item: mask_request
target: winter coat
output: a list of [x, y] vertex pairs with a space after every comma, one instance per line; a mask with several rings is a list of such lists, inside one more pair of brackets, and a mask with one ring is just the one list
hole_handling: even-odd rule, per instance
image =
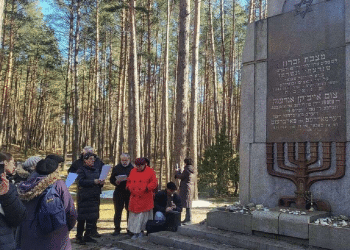
[[96, 184], [94, 182], [95, 179], [99, 179], [100, 174], [101, 170], [95, 167], [91, 168], [84, 165], [83, 167], [79, 168], [77, 172], [78, 176], [77, 178], [78, 188], [77, 198], [78, 216], [78, 220], [97, 220], [99, 217], [99, 211], [100, 197], [102, 185]]
[[4, 214], [0, 213], [0, 250], [12, 250], [16, 248], [15, 240], [14, 236], [13, 231], [26, 217], [26, 208], [20, 200], [15, 186], [11, 182], [10, 184], [9, 191], [5, 194], [0, 197], [0, 203]]
[[[77, 173], [78, 169], [81, 167], [83, 167], [84, 163], [84, 162], [82, 154], [79, 159], [73, 162], [73, 163], [68, 170], [68, 173]], [[94, 167], [99, 169], [101, 171], [104, 164], [101, 160], [101, 159], [97, 157], [95, 160], [94, 165]]]
[[154, 170], [146, 166], [143, 171], [139, 172], [134, 167], [131, 171], [127, 181], [126, 188], [130, 190], [131, 194], [129, 204], [129, 211], [136, 213], [144, 212], [153, 209], [154, 205], [153, 196], [154, 198], [154, 190], [157, 186], [157, 179]]
[[[73, 200], [66, 186], [64, 181], [60, 180], [58, 171], [46, 176], [40, 175], [21, 183], [18, 188], [19, 193], [22, 200], [27, 209], [28, 217], [20, 226], [17, 230], [16, 236], [19, 247], [22, 250], [48, 250], [46, 249], [55, 250], [71, 250], [72, 248], [69, 236], [69, 232], [74, 226], [76, 222], [77, 216]], [[51, 233], [44, 235], [41, 233], [35, 222], [35, 213], [43, 192], [52, 184], [60, 196], [66, 212], [66, 225], [58, 229]], [[24, 186], [26, 183], [29, 187], [28, 183], [33, 184], [31, 188]], [[33, 182], [34, 179], [38, 181]]]
[[194, 184], [193, 180], [194, 176], [194, 169], [192, 165], [186, 165], [184, 168], [183, 172], [177, 172], [175, 176], [175, 178], [177, 178], [181, 180], [180, 185], [179, 192], [181, 199], [183, 208], [191, 208], [192, 206], [192, 200], [194, 192]]
[[131, 163], [125, 167], [120, 163], [114, 167], [111, 174], [110, 179], [110, 183], [115, 186], [115, 191], [119, 193], [123, 193], [130, 194], [130, 191], [126, 189], [126, 181], [121, 182], [119, 185], [116, 185], [115, 180], [116, 182], [116, 176], [123, 175], [127, 175], [125, 176], [129, 177], [130, 173], [133, 168], [133, 166]]
[[[167, 191], [165, 190], [161, 190], [155, 195], [154, 204], [154, 208], [153, 212], [155, 213], [158, 211], [163, 212], [161, 213], [166, 214], [166, 207], [168, 207], [168, 198]], [[173, 196], [173, 201], [176, 206], [175, 210], [173, 211], [182, 212], [182, 207], [181, 200], [180, 196], [176, 193], [174, 193]]]

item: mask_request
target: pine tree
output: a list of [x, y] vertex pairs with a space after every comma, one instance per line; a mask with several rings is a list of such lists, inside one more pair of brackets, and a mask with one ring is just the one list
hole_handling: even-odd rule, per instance
[[[199, 188], [200, 192], [214, 192], [211, 194], [218, 195], [226, 195], [230, 193], [229, 189], [233, 186], [237, 186], [236, 184], [239, 178], [239, 158], [238, 154], [234, 152], [232, 143], [228, 140], [228, 136], [225, 135], [225, 129], [223, 128], [220, 133], [216, 137], [216, 143], [208, 147], [205, 151], [203, 158], [201, 158], [198, 166]], [[237, 187], [234, 193], [237, 194]]]

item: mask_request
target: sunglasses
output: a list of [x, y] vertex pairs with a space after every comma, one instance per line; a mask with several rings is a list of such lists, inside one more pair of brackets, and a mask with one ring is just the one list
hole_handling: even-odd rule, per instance
[[83, 156], [83, 159], [87, 160], [91, 157], [94, 157], [95, 160], [97, 156], [93, 154], [87, 154]]

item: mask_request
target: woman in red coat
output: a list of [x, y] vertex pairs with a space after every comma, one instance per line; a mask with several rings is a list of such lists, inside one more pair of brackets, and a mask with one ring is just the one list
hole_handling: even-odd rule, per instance
[[142, 238], [144, 233], [140, 232], [145, 230], [147, 221], [153, 219], [153, 211], [154, 203], [153, 196], [154, 190], [158, 184], [156, 176], [154, 170], [147, 166], [144, 158], [137, 158], [135, 161], [135, 167], [131, 171], [127, 181], [126, 188], [130, 190], [129, 212], [128, 229], [133, 235], [132, 239]]

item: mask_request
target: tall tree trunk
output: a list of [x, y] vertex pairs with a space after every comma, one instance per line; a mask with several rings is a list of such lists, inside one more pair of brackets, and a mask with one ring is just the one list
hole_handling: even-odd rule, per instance
[[236, 85], [235, 86], [236, 81], [235, 76], [235, 28], [235, 0], [233, 0], [233, 4], [232, 11], [233, 14], [232, 19], [232, 34], [230, 48], [230, 54], [229, 59], [230, 57], [229, 68], [229, 83], [228, 104], [228, 130], [229, 140], [233, 142], [233, 130], [232, 125], [233, 127], [232, 120], [234, 107], [233, 98], [233, 89]]
[[215, 130], [216, 136], [219, 132], [219, 125], [218, 110], [218, 106], [217, 79], [216, 60], [215, 44], [214, 33], [212, 15], [212, 9], [211, 0], [209, 0], [209, 15], [210, 35], [212, 60], [212, 65], [213, 83], [213, 87], [214, 107], [214, 115], [215, 123], [214, 121], [215, 126]]
[[[67, 154], [67, 148], [68, 136], [69, 126], [68, 128], [69, 122], [69, 108], [68, 97], [69, 99], [68, 93], [70, 76], [71, 68], [71, 58], [73, 46], [73, 23], [74, 19], [73, 12], [73, 4], [71, 5], [70, 14], [70, 23], [68, 52], [67, 69], [65, 83], [65, 118], [64, 129], [63, 150], [63, 156], [66, 162]], [[65, 161], [62, 165], [62, 169], [64, 169], [65, 163]]]
[[[164, 127], [164, 150], [165, 162], [166, 178], [166, 182], [169, 182], [171, 174], [169, 170], [170, 168], [170, 138], [169, 131], [170, 133], [169, 118], [169, 98], [168, 96], [169, 88], [168, 84], [169, 80], [169, 47], [170, 19], [171, 11], [170, 4], [170, 0], [167, 0], [167, 14], [166, 37], [165, 46], [164, 65], [164, 69], [163, 92], [163, 105]], [[163, 173], [161, 172], [160, 176], [162, 177]]]
[[3, 20], [5, 5], [5, 0], [0, 0], [0, 41], [2, 41], [2, 37], [3, 25]]
[[188, 99], [188, 85], [189, 63], [189, 38], [190, 16], [190, 0], [179, 0], [179, 33], [178, 56], [177, 81], [176, 108], [175, 140], [175, 162], [182, 165], [186, 156], [187, 149], [187, 145], [188, 125], [187, 121]]
[[[75, 44], [74, 65], [74, 106], [75, 104], [74, 111], [73, 121], [74, 127], [73, 131], [72, 156], [72, 161], [74, 161], [77, 159], [79, 147], [79, 110], [78, 106], [79, 102], [78, 93], [78, 78], [79, 74], [78, 69], [78, 55], [79, 51], [80, 35], [80, 0], [77, 0], [77, 4], [76, 8], [77, 14], [76, 28], [75, 37]], [[73, 5], [73, 0], [72, 3]]]
[[190, 143], [191, 157], [193, 161], [193, 165], [196, 171], [195, 173], [194, 198], [196, 200], [198, 199], [197, 170], [198, 158], [197, 160], [198, 154], [198, 95], [198, 58], [199, 46], [200, 24], [200, 16], [201, 0], [195, 0], [195, 6], [194, 29], [194, 36], [192, 50], [192, 72], [191, 81], [192, 79], [191, 88], [191, 106], [190, 113], [191, 111], [190, 120]]
[[223, 125], [226, 131], [227, 127], [227, 109], [228, 107], [226, 106], [227, 102], [227, 95], [226, 68], [226, 64], [225, 45], [225, 33], [224, 29], [225, 25], [224, 21], [225, 19], [224, 5], [224, 1], [220, 0], [220, 10], [221, 38], [221, 43], [222, 63], [222, 84], [223, 88], [222, 97], [222, 127]]
[[95, 85], [94, 106], [94, 117], [92, 121], [91, 140], [92, 147], [94, 147], [99, 144], [95, 142], [98, 140], [98, 136], [97, 138], [96, 136], [98, 129], [97, 127], [99, 115], [99, 104], [98, 106], [99, 101], [100, 77], [99, 48], [99, 39], [100, 41], [99, 34], [100, 30], [99, 29], [99, 0], [96, 0], [96, 35], [95, 54], [95, 58], [96, 56], [95, 63], [95, 72], [94, 70], [95, 76]]
[[130, 0], [130, 50], [128, 82], [129, 84], [129, 108], [128, 106], [129, 114], [129, 125], [128, 142], [129, 152], [132, 158], [140, 157], [141, 144], [140, 143], [140, 125], [139, 102], [139, 89], [137, 55], [137, 43], [135, 17], [135, 0]]

